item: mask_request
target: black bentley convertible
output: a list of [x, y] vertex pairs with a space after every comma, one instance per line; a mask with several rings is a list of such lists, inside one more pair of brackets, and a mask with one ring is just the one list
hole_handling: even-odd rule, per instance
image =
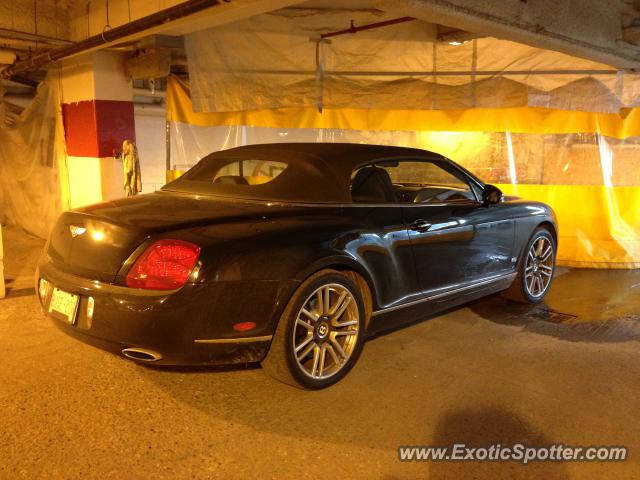
[[274, 144], [241, 147], [209, 154], [183, 176], [154, 193], [108, 202], [63, 213], [52, 231], [35, 277], [42, 308], [60, 328], [80, 339], [137, 361], [161, 364], [225, 364], [259, 362], [278, 379], [307, 388], [321, 388], [335, 383], [354, 366], [367, 336], [501, 290], [516, 300], [535, 302], [545, 297], [553, 277], [558, 228], [552, 210], [544, 204], [504, 197], [497, 187], [485, 184], [469, 172], [437, 153], [407, 148], [351, 144]]

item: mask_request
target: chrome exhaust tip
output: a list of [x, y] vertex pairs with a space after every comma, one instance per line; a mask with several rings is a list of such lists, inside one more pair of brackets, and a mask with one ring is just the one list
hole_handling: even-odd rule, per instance
[[122, 354], [126, 357], [133, 360], [137, 361], [146, 362], [154, 362], [163, 358], [159, 353], [143, 349], [137, 348], [126, 348], [122, 350]]

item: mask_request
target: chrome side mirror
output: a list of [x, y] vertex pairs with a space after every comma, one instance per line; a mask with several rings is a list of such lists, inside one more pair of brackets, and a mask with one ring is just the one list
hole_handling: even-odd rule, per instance
[[500, 203], [502, 199], [503, 195], [502, 191], [497, 187], [490, 184], [485, 184], [483, 191], [483, 205], [488, 206]]

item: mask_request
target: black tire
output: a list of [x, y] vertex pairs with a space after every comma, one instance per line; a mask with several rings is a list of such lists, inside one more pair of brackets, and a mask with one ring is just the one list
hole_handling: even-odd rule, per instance
[[[538, 227], [533, 233], [523, 251], [518, 263], [518, 273], [512, 285], [502, 293], [506, 298], [523, 303], [536, 303], [542, 301], [547, 294], [551, 286], [555, 272], [556, 244], [554, 237], [548, 229], [543, 227]], [[550, 258], [543, 263], [537, 257], [534, 268], [529, 263], [529, 255], [533, 247], [535, 256], [536, 244], [541, 244], [551, 246]], [[534, 288], [532, 293], [531, 283], [531, 278], [526, 278], [535, 267], [535, 274], [541, 279], [533, 282], [538, 288]], [[545, 284], [541, 284], [536, 282], [548, 282]]]
[[[306, 389], [321, 389], [333, 385], [344, 377], [356, 363], [362, 350], [365, 335], [366, 315], [362, 294], [354, 281], [342, 272], [326, 269], [314, 274], [300, 285], [288, 303], [280, 319], [269, 351], [262, 363], [264, 370], [276, 379], [293, 386]], [[327, 297], [330, 303], [333, 297], [337, 310], [336, 315], [320, 315], [322, 307], [314, 309], [312, 313], [316, 320], [303, 314], [302, 309], [312, 304], [318, 305], [317, 291], [322, 290], [321, 297], [328, 287], [330, 291]], [[328, 376], [322, 377], [322, 369], [318, 378], [311, 376], [316, 372], [316, 346], [320, 349], [318, 354], [323, 366], [328, 365], [336, 370]], [[314, 345], [303, 361], [296, 358], [296, 343], [299, 338], [298, 348], [308, 340], [308, 343], [300, 351], [301, 356], [310, 345]], [[345, 310], [341, 313], [339, 299], [346, 290], [345, 300], [351, 295]], [[345, 360], [334, 345], [337, 341], [343, 354], [350, 353]], [[353, 324], [346, 327], [341, 325], [346, 323]], [[299, 317], [305, 325], [298, 322]]]

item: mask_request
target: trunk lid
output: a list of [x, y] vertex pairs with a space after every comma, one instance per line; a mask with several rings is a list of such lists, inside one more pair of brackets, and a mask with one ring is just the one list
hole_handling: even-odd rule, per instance
[[54, 263], [60, 269], [76, 275], [109, 283], [113, 283], [123, 264], [140, 244], [150, 236], [158, 233], [208, 225], [262, 218], [267, 211], [273, 212], [274, 208], [263, 204], [256, 204], [219, 202], [208, 198], [157, 192], [103, 203], [63, 213], [58, 220], [52, 231], [47, 252]]

